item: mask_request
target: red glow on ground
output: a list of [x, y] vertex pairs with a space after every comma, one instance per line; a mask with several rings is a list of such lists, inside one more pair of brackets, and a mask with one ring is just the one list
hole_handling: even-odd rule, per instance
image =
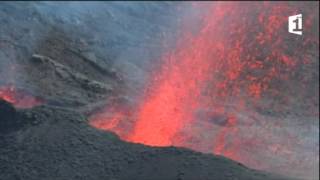
[[2, 86], [4, 87], [0, 87], [0, 99], [2, 99], [14, 105], [15, 107], [20, 108], [30, 108], [43, 104], [43, 102], [41, 99], [34, 97], [31, 95], [21, 90], [16, 89], [14, 86]]
[[119, 135], [122, 132], [117, 129], [121, 120], [125, 117], [122, 113], [118, 112], [115, 112], [115, 113], [111, 115], [112, 114], [99, 114], [96, 116], [92, 118], [91, 117], [90, 124], [93, 126], [99, 129], [106, 130], [111, 130]]

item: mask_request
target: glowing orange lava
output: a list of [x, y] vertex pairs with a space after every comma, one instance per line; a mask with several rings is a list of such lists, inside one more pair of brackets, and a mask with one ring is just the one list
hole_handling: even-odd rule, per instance
[[[145, 96], [132, 118], [134, 123], [128, 130], [117, 127], [125, 119], [121, 113], [115, 113], [109, 117], [95, 117], [90, 124], [98, 128], [115, 131], [122, 139], [132, 142], [155, 146], [179, 146], [190, 147], [196, 150], [201, 150], [201, 141], [205, 142], [207, 149], [216, 154], [223, 155], [256, 167], [264, 167], [251, 153], [243, 154], [245, 149], [258, 147], [266, 149], [270, 148], [276, 150], [281, 148], [288, 149], [296, 142], [291, 139], [287, 139], [288, 144], [276, 145], [268, 140], [269, 135], [272, 134], [273, 128], [260, 130], [261, 136], [244, 134], [244, 130], [239, 129], [241, 123], [248, 125], [261, 122], [254, 118], [246, 119], [238, 114], [245, 112], [248, 117], [249, 109], [256, 106], [260, 106], [264, 99], [273, 98], [287, 102], [287, 97], [281, 96], [281, 86], [294, 78], [297, 68], [309, 63], [311, 59], [302, 55], [306, 53], [298, 46], [292, 44], [302, 44], [306, 46], [312, 44], [320, 45], [318, 41], [313, 39], [312, 35], [307, 35], [301, 40], [289, 35], [287, 31], [287, 16], [297, 13], [297, 8], [285, 2], [270, 3], [266, 2], [215, 2], [206, 5], [208, 8], [202, 19], [201, 29], [196, 33], [186, 30], [179, 40], [176, 49], [163, 57], [163, 64], [153, 75], [148, 84]], [[197, 113], [204, 109], [208, 112], [204, 119], [198, 118]], [[212, 117], [216, 110], [221, 114], [226, 114], [226, 118], [217, 115]], [[274, 128], [282, 123], [268, 122]], [[187, 133], [193, 138], [187, 138], [183, 133]], [[233, 108], [227, 108], [230, 103]], [[263, 108], [273, 108], [271, 105]], [[290, 133], [283, 132], [284, 136]], [[306, 31], [312, 27], [307, 26]], [[310, 20], [315, 17], [309, 16]], [[289, 37], [287, 41], [284, 37]], [[300, 51], [295, 51], [296, 47]], [[283, 155], [289, 156], [289, 153]], [[283, 110], [279, 107], [279, 111]], [[211, 125], [215, 123], [219, 125]]]
[[35, 106], [43, 104], [43, 101], [39, 98], [34, 97], [25, 92], [24, 92], [21, 90], [16, 89], [14, 86], [2, 86], [4, 87], [0, 87], [0, 99], [2, 99], [8, 102], [9, 102], [18, 108], [31, 108]]

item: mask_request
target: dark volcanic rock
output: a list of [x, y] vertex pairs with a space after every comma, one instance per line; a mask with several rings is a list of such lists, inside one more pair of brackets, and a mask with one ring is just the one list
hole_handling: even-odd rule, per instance
[[285, 179], [254, 170], [249, 169], [240, 164], [223, 157], [198, 153], [185, 149], [172, 147], [162, 148], [147, 147], [143, 145], [127, 143], [122, 141], [115, 135], [111, 133], [100, 131], [89, 126], [83, 116], [74, 112], [51, 107], [42, 106], [29, 110], [16, 110], [6, 102], [1, 101], [0, 106], [1, 122], [11, 120], [19, 114], [20, 118], [26, 121], [39, 122], [30, 124], [24, 128], [9, 133], [5, 135], [1, 136], [1, 140], [5, 140], [6, 144], [0, 148], [0, 179], [7, 180], [19, 179], [38, 180], [42, 179], [73, 180], [83, 179], [98, 180], [104, 179], [111, 180], [182, 180], [229, 180], [233, 179], [244, 180], [276, 180]]
[[18, 127], [22, 125], [20, 123], [19, 125], [18, 119], [16, 115], [16, 111], [12, 105], [5, 101], [0, 99], [0, 133], [4, 133], [10, 131], [10, 130], [20, 128]]

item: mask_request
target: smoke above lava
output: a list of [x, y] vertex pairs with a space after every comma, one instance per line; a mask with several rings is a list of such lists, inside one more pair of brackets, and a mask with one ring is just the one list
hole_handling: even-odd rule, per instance
[[[225, 156], [243, 163], [254, 168], [267, 170], [295, 176], [301, 176], [300, 172], [307, 168], [314, 167], [316, 163], [308, 153], [318, 156], [314, 139], [306, 143], [301, 141], [305, 131], [296, 131], [295, 123], [301, 120], [284, 115], [296, 110], [294, 106], [298, 103], [309, 105], [305, 107], [297, 107], [302, 112], [302, 108], [306, 109], [304, 122], [319, 121], [315, 118], [319, 114], [317, 100], [319, 96], [313, 82], [305, 76], [306, 72], [303, 68], [313, 66], [318, 63], [319, 54], [310, 55], [310, 50], [318, 53], [319, 42], [316, 38], [316, 29], [318, 17], [316, 13], [316, 7], [311, 4], [301, 4], [295, 5], [285, 2], [249, 2], [215, 2], [213, 3], [192, 3], [195, 10], [204, 9], [199, 30], [195, 32], [189, 30], [192, 25], [187, 19], [181, 26], [182, 32], [175, 49], [164, 54], [162, 58], [162, 65], [151, 73], [143, 97], [138, 106], [128, 111], [118, 105], [114, 107], [108, 107], [103, 111], [92, 116], [90, 124], [97, 128], [113, 131], [126, 141], [154, 146], [179, 146], [186, 147], [203, 152], [208, 152]], [[287, 33], [287, 17], [302, 11], [305, 13], [305, 36], [297, 37]], [[303, 102], [296, 97], [304, 97]], [[293, 171], [291, 167], [299, 167]], [[313, 149], [306, 150], [311, 145]]]

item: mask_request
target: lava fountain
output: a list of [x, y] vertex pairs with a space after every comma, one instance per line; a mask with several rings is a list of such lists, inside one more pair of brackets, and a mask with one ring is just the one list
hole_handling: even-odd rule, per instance
[[[201, 151], [223, 155], [256, 168], [268, 169], [268, 162], [263, 163], [251, 153], [246, 153], [247, 149], [263, 149], [288, 159], [292, 159], [294, 152], [293, 148], [299, 146], [296, 137], [286, 130], [280, 130], [277, 142], [271, 141], [275, 129], [281, 128], [286, 121], [267, 121], [254, 110], [257, 109], [265, 109], [272, 110], [273, 114], [290, 111], [291, 104], [295, 104], [294, 93], [290, 94], [288, 89], [294, 88], [296, 92], [305, 92], [313, 84], [309, 79], [301, 78], [297, 83], [297, 78], [304, 77], [301, 67], [312, 66], [317, 63], [305, 47], [319, 47], [319, 41], [315, 39], [313, 32], [315, 25], [311, 24], [318, 15], [309, 13], [305, 20], [305, 37], [301, 38], [288, 34], [287, 29], [287, 18], [301, 10], [306, 12], [317, 11], [312, 7], [301, 5], [295, 6], [286, 2], [216, 2], [205, 4], [206, 10], [203, 14], [201, 26], [198, 32], [188, 32], [188, 28], [184, 28], [185, 30], [179, 39], [175, 50], [166, 54], [163, 58], [161, 67], [153, 73], [149, 81], [144, 98], [131, 117], [133, 124], [130, 128], [122, 128], [118, 125], [125, 120], [124, 115], [120, 110], [112, 116], [107, 118], [95, 114], [90, 122], [92, 126], [102, 129], [115, 131], [123, 140], [154, 146], [182, 146]], [[306, 93], [314, 94], [309, 101], [316, 102], [317, 93], [315, 89]], [[268, 127], [248, 132], [251, 127], [259, 125]], [[277, 99], [276, 103], [268, 103], [270, 98]], [[184, 26], [190, 26], [186, 20]], [[250, 128], [241, 128], [246, 125]]]

